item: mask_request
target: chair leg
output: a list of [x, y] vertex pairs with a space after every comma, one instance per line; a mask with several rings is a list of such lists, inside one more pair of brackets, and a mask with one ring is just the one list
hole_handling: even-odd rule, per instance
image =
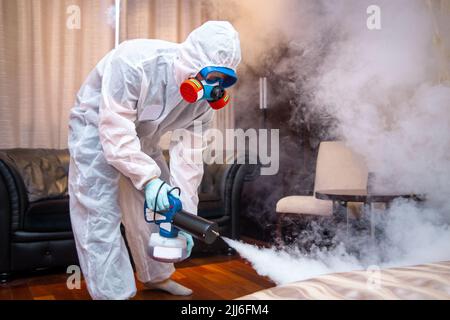
[[285, 216], [281, 213], [278, 213], [277, 225], [276, 230], [276, 240], [280, 246], [284, 244], [283, 234], [282, 236], [282, 230], [283, 216]]

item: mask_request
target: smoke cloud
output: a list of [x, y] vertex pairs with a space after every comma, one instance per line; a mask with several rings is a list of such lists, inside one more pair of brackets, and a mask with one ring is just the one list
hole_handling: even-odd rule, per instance
[[[237, 94], [242, 104], [258, 101], [249, 93], [254, 77], [264, 76], [277, 84], [272, 87], [270, 106], [276, 107], [287, 102], [293, 106], [288, 125], [294, 127], [306, 127], [314, 133], [318, 141], [333, 137], [338, 138], [364, 157], [370, 170], [375, 175], [374, 190], [425, 194], [427, 199], [424, 204], [397, 200], [390, 209], [374, 212], [381, 235], [375, 244], [371, 242], [366, 229], [346, 236], [343, 225], [317, 224], [316, 229], [300, 231], [294, 244], [288, 247], [273, 249], [259, 248], [230, 240], [226, 242], [249, 260], [260, 274], [269, 276], [279, 284], [308, 278], [319, 274], [365, 268], [373, 263], [383, 267], [415, 264], [450, 259], [450, 105], [450, 0], [423, 1], [417, 0], [378, 1], [352, 0], [328, 1], [282, 1], [263, 3], [252, 1], [234, 1], [225, 8], [216, 3], [217, 16], [231, 21], [240, 32], [244, 59], [241, 77], [253, 79], [240, 85]], [[381, 30], [368, 30], [366, 22], [369, 16], [366, 10], [371, 4], [380, 7]], [[321, 229], [331, 229], [331, 246], [311, 245], [305, 248], [311, 237], [321, 233]]]
[[[423, 1], [379, 1], [382, 21], [382, 30], [372, 31], [354, 23], [345, 23], [342, 27], [343, 39], [337, 42], [320, 67], [319, 75], [310, 81], [314, 92], [314, 105], [325, 107], [339, 122], [337, 135], [343, 138], [351, 148], [364, 156], [370, 169], [377, 176], [376, 187], [385, 190], [425, 193], [430, 201], [440, 201], [439, 206], [447, 205], [450, 194], [450, 101], [450, 92], [448, 72], [449, 65], [448, 56], [450, 32], [450, 11], [445, 22], [436, 16], [441, 11]], [[359, 6], [352, 7], [353, 12], [344, 21], [358, 21], [353, 16], [363, 13], [367, 2], [358, 1]], [[447, 54], [447, 61], [443, 61], [439, 56]], [[439, 1], [428, 2], [436, 5]]]
[[[283, 284], [307, 279], [324, 274], [357, 270], [361, 270], [374, 266], [382, 268], [412, 265], [448, 260], [450, 256], [449, 244], [450, 240], [450, 229], [442, 215], [434, 209], [424, 209], [416, 204], [400, 200], [395, 203], [388, 212], [374, 210], [377, 229], [377, 235], [374, 241], [368, 235], [370, 230], [364, 229], [347, 233], [345, 224], [333, 222], [319, 223], [313, 223], [297, 235], [297, 241], [290, 245], [277, 248], [260, 248], [256, 246], [225, 238], [226, 243], [251, 263], [255, 270], [261, 275], [270, 277], [276, 284]], [[332, 236], [328, 239], [323, 239], [324, 235], [331, 232]]]

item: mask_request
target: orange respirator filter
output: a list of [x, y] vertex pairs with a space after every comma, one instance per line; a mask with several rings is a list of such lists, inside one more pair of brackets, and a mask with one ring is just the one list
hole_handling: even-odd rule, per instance
[[183, 99], [189, 103], [194, 103], [202, 99], [206, 99], [209, 104], [213, 109], [218, 110], [226, 106], [230, 102], [230, 97], [226, 90], [223, 87], [205, 84], [194, 78], [190, 78], [182, 83], [180, 87], [180, 93]]
[[225, 91], [225, 93], [222, 98], [219, 99], [214, 101], [208, 101], [208, 102], [212, 109], [218, 110], [224, 107], [229, 103], [230, 99], [230, 97], [227, 91]]
[[181, 84], [180, 89], [180, 93], [184, 100], [185, 100], [190, 103], [194, 103], [202, 98], [204, 94], [204, 90], [202, 84], [196, 79], [193, 78], [186, 80]]

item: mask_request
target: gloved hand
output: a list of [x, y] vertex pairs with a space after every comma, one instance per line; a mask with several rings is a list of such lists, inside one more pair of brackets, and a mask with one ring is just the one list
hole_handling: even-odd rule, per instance
[[187, 257], [189, 257], [191, 255], [192, 249], [194, 245], [193, 236], [185, 232], [181, 231], [178, 233], [180, 234], [186, 238], [187, 244]]
[[[155, 206], [155, 201], [157, 201], [156, 206], [156, 211], [161, 211], [169, 209], [170, 205], [168, 197], [168, 193], [172, 188], [172, 187], [158, 178], [154, 178], [145, 187], [145, 198], [147, 202], [148, 209], [154, 210]], [[171, 193], [174, 197], [179, 198], [179, 197], [176, 191]], [[163, 183], [163, 185], [160, 189], [160, 187]]]

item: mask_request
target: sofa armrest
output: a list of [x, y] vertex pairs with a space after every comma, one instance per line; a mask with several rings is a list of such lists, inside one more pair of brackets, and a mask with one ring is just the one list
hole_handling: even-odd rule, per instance
[[240, 235], [240, 223], [241, 205], [240, 207], [241, 198], [244, 182], [253, 180], [255, 176], [255, 172], [258, 172], [258, 166], [250, 164], [238, 164], [234, 163], [230, 168], [227, 173], [226, 184], [225, 189], [226, 191], [224, 195], [225, 199], [225, 203], [229, 205], [226, 208], [226, 215], [229, 215], [231, 218], [231, 239], [239, 239]]
[[13, 173], [20, 178], [27, 195], [27, 199], [31, 202], [47, 199], [56, 198], [63, 198], [68, 196], [68, 175], [70, 156], [67, 149], [27, 149], [18, 148], [14, 149], [8, 149], [0, 150], [0, 158], [9, 163], [10, 167], [14, 167]]
[[0, 177], [1, 177], [4, 190], [1, 190], [2, 195], [1, 196], [5, 201], [0, 202], [0, 206], [2, 207], [2, 212], [7, 213], [11, 230], [14, 231], [20, 228], [22, 224], [21, 218], [28, 205], [28, 198], [26, 189], [23, 180], [14, 165], [0, 155]]
[[[0, 274], [8, 273], [10, 269], [10, 239], [11, 221], [10, 223], [11, 215], [9, 193], [7, 189], [7, 185], [3, 176], [0, 173]], [[2, 163], [0, 161], [0, 168], [2, 167]]]

